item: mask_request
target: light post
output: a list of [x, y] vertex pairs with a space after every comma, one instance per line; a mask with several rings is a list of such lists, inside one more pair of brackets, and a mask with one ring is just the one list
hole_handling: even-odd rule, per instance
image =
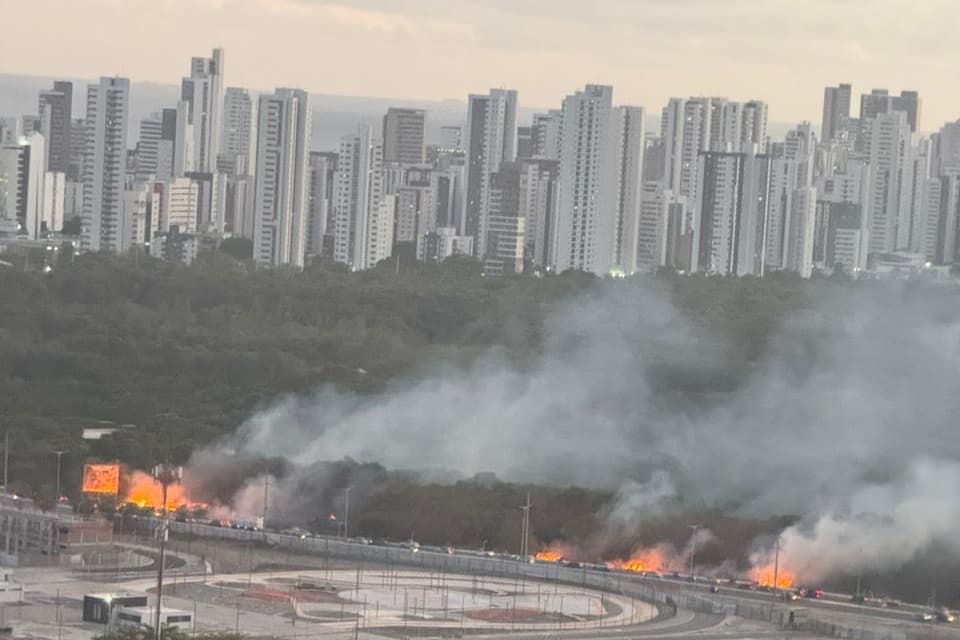
[[860, 596], [861, 591], [862, 569], [862, 549], [859, 549], [858, 559], [857, 578], [855, 599], [855, 603], [862, 604]]
[[61, 474], [61, 457], [68, 451], [64, 450], [57, 450], [53, 452], [57, 455], [56, 482], [55, 492], [54, 509], [55, 509], [60, 500]]
[[773, 621], [778, 597], [778, 591], [779, 589], [778, 584], [779, 556], [781, 547], [780, 542], [780, 537], [778, 536], [776, 540], [774, 573], [772, 589], [773, 595], [773, 603], [771, 609], [771, 621]]
[[161, 640], [161, 615], [165, 545], [168, 535], [168, 518], [169, 512], [167, 505], [168, 485], [182, 480], [182, 467], [176, 467], [162, 464], [154, 467], [152, 471], [153, 476], [162, 484], [162, 515], [161, 524], [158, 532], [159, 542], [159, 558], [157, 580], [157, 596], [155, 622], [155, 640]]
[[695, 579], [695, 565], [696, 543], [697, 533], [701, 525], [697, 524], [689, 525], [688, 526], [692, 531], [690, 565], [690, 571], [691, 579]]

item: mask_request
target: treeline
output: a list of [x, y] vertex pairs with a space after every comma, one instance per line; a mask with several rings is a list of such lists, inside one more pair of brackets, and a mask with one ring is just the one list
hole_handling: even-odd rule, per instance
[[[438, 265], [390, 263], [362, 274], [318, 268], [302, 272], [261, 269], [223, 253], [205, 253], [190, 267], [138, 257], [87, 254], [48, 274], [0, 270], [0, 431], [10, 432], [10, 485], [24, 493], [53, 499], [55, 450], [64, 450], [62, 482], [64, 493], [76, 496], [82, 463], [89, 458], [120, 461], [145, 469], [160, 460], [184, 461], [195, 448], [235, 429], [248, 415], [284, 394], [306, 392], [328, 384], [361, 393], [377, 393], [390, 379], [419, 372], [439, 362], [461, 364], [495, 347], [521, 364], [536, 356], [542, 341], [545, 316], [566, 300], [599, 285], [596, 278], [578, 272], [551, 277], [482, 278], [477, 262], [455, 258]], [[727, 336], [733, 361], [720, 378], [664, 371], [659, 384], [671, 388], [721, 388], [763, 350], [764, 340], [786, 314], [807, 304], [811, 285], [788, 277], [746, 280], [663, 276], [657, 280], [689, 318]], [[97, 442], [80, 440], [82, 426], [133, 425]]]

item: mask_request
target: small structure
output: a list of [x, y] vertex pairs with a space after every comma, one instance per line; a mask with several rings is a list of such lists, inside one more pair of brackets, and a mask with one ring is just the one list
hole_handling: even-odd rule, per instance
[[148, 602], [146, 594], [126, 594], [122, 593], [116, 594], [105, 593], [101, 594], [85, 594], [83, 601], [83, 621], [104, 624], [110, 624], [112, 613], [115, 608], [130, 607], [146, 607]]
[[23, 585], [15, 581], [11, 573], [5, 571], [0, 574], [0, 600], [0, 604], [6, 604], [22, 602], [24, 591]]
[[[127, 625], [149, 627], [154, 625], [156, 617], [156, 606], [131, 606], [129, 607], [120, 607], [117, 612], [116, 618], [118, 625]], [[193, 622], [192, 613], [180, 610], [162, 607], [160, 613], [161, 626], [175, 627], [185, 630], [192, 630]]]

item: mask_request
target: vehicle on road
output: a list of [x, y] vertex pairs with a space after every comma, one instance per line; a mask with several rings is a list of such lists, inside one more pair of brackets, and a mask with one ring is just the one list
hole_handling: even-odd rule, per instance
[[944, 623], [953, 623], [956, 621], [956, 617], [953, 612], [946, 608], [942, 608], [934, 612], [934, 616], [937, 622]]

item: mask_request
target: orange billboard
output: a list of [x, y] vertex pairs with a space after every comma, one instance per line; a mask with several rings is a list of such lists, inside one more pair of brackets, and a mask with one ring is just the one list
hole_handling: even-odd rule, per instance
[[111, 495], [117, 495], [119, 490], [120, 466], [117, 464], [87, 464], [84, 468], [82, 487], [82, 492], [88, 494]]

